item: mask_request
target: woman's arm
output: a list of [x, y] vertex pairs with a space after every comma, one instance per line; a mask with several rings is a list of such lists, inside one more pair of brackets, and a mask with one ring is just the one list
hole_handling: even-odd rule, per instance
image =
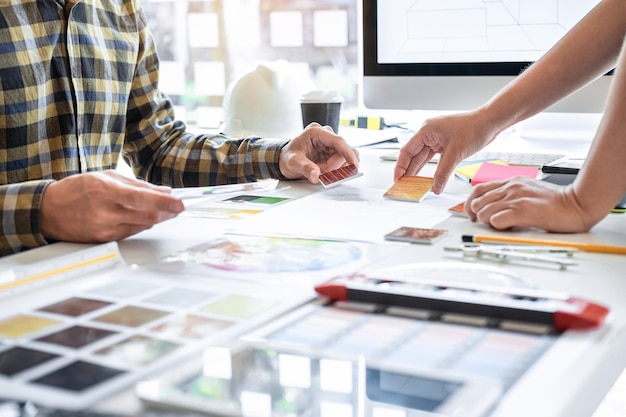
[[490, 114], [489, 120], [499, 126], [499, 132], [514, 124], [538, 113], [573, 92], [583, 87], [615, 66], [626, 32], [626, 2], [619, 0], [604, 0], [593, 9], [552, 48], [512, 82], [493, 97], [484, 107], [484, 112]]
[[626, 67], [626, 46], [621, 52], [616, 71], [612, 81], [605, 112], [584, 165], [573, 184], [566, 187], [558, 186], [540, 181], [517, 178], [510, 180], [498, 181], [477, 185], [466, 202], [466, 209], [471, 219], [487, 223], [497, 229], [506, 229], [517, 226], [522, 227], [533, 227], [555, 232], [586, 232], [606, 216], [626, 192]]
[[626, 31], [626, 2], [622, 0], [603, 0], [573, 28], [549, 51], [507, 86], [481, 107], [471, 112], [428, 120], [410, 141], [402, 148], [394, 174], [395, 180], [403, 175], [416, 175], [435, 152], [442, 154], [434, 179], [433, 191], [438, 194], [442, 191], [457, 164], [463, 159], [478, 151], [495, 139], [499, 133], [514, 124], [541, 111], [610, 70], [615, 65]]

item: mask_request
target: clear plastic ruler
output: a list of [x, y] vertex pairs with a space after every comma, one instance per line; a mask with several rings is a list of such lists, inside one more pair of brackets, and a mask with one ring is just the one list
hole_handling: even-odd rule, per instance
[[0, 272], [0, 297], [5, 297], [30, 288], [46, 285], [50, 283], [72, 278], [106, 268], [115, 267], [125, 264], [116, 241], [76, 251], [70, 254], [59, 256], [51, 259], [22, 266], [17, 266]]

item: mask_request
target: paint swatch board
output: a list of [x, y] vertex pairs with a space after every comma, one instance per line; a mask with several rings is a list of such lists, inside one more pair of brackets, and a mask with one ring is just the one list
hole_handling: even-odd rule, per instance
[[414, 311], [397, 308], [382, 309], [375, 306], [364, 308], [362, 304], [337, 303], [325, 306], [313, 302], [299, 308], [279, 321], [274, 321], [260, 329], [242, 336], [245, 340], [268, 343], [272, 345], [314, 351], [337, 357], [354, 357], [359, 355], [377, 360], [389, 366], [406, 366], [494, 379], [500, 382], [506, 390], [553, 344], [557, 337], [550, 334], [533, 334], [469, 325], [450, 323], [430, 320], [427, 315], [422, 318]]
[[303, 303], [312, 297], [312, 291], [225, 279], [184, 277], [141, 268], [127, 268], [87, 273], [75, 279], [46, 282], [40, 281], [25, 294], [11, 294], [0, 299], [3, 306], [0, 316], [0, 392], [3, 397], [19, 400], [32, 400], [44, 406], [68, 409], [83, 409], [112, 394], [131, 387], [139, 379], [173, 365], [209, 344], [229, 339]]

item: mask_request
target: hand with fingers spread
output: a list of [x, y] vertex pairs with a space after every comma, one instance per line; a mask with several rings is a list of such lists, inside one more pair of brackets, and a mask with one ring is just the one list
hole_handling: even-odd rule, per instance
[[320, 174], [339, 168], [344, 165], [352, 164], [358, 167], [359, 162], [358, 151], [347, 144], [344, 139], [334, 133], [332, 129], [328, 126], [323, 127], [317, 123], [310, 123], [300, 135], [283, 147], [280, 154], [279, 165], [281, 173], [288, 179], [306, 178], [312, 183], [318, 183]]
[[122, 175], [115, 171], [110, 170], [70, 176], [48, 185], [43, 195], [40, 211], [40, 231], [45, 238], [65, 241], [82, 242], [105, 242], [119, 240], [149, 228], [158, 223], [174, 217], [184, 210], [183, 202], [169, 194], [169, 188], [157, 186]]

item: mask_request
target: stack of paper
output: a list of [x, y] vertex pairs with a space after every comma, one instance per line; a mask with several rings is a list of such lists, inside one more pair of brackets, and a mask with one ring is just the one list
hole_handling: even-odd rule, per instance
[[536, 178], [539, 172], [538, 167], [530, 166], [517, 166], [509, 165], [502, 161], [498, 160], [486, 161], [459, 166], [454, 171], [456, 176], [474, 185], [494, 180], [507, 179], [519, 176], [531, 178]]
[[470, 184], [474, 185], [495, 180], [507, 179], [519, 176], [531, 178], [536, 178], [539, 172], [538, 167], [528, 166], [524, 166], [502, 165], [488, 162], [484, 162], [473, 177]]

